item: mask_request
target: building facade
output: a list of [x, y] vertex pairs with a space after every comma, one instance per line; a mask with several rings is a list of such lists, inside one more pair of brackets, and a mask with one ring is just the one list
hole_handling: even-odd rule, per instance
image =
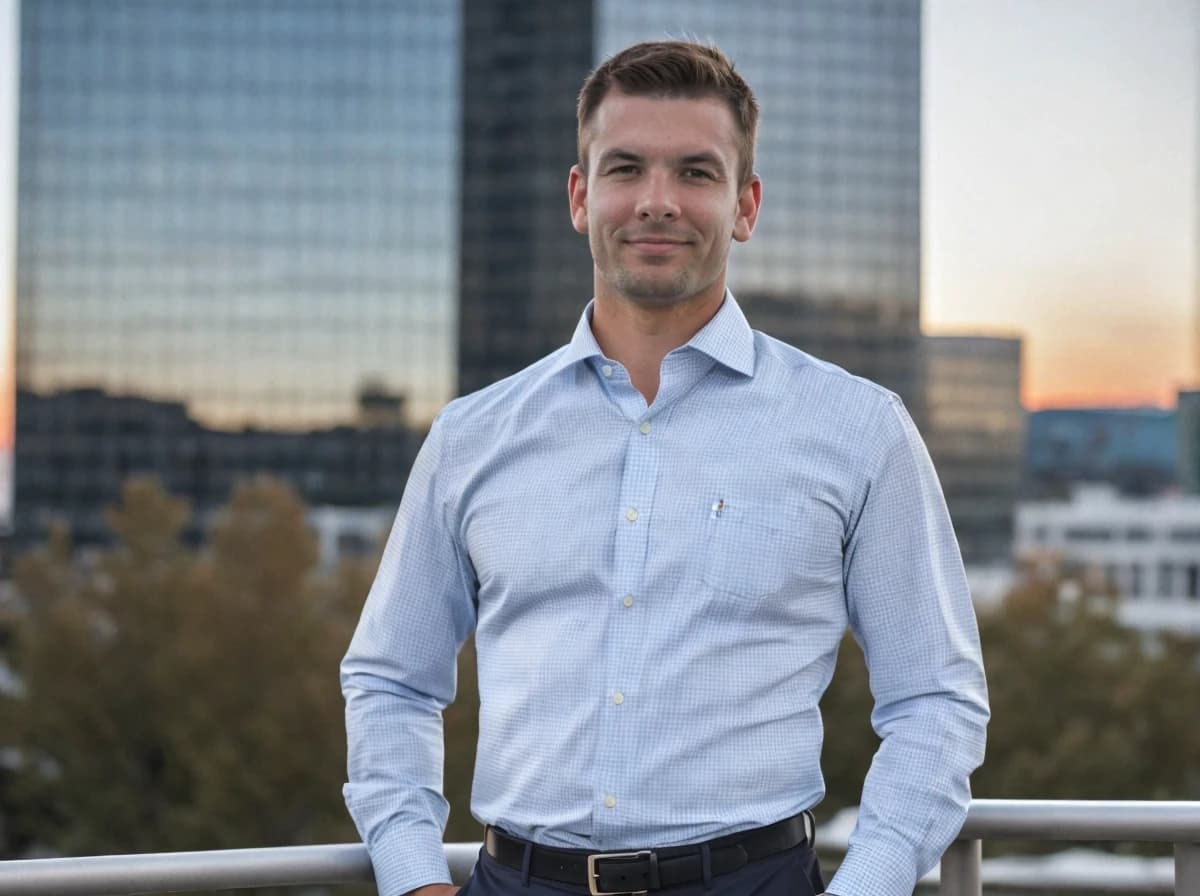
[[927, 427], [926, 442], [937, 470], [966, 565], [1005, 565], [1011, 560], [1015, 509], [1022, 485], [1025, 437], [1025, 413], [1020, 403], [1022, 342], [1016, 338], [975, 336], [941, 336], [924, 338]]
[[1106, 483], [1131, 496], [1151, 496], [1174, 488], [1177, 484], [1177, 421], [1175, 412], [1154, 408], [1076, 408], [1037, 411], [1029, 414], [1026, 459], [1027, 478], [1024, 491], [1030, 499], [1068, 498], [1074, 485], [1084, 483]]
[[[638, 4], [624, 0], [444, 3], [440, 0], [279, 3], [274, 0], [99, 4], [84, 0], [24, 0], [21, 4], [17, 232], [15, 516], [19, 540], [38, 540], [59, 499], [91, 520], [99, 519], [113, 477], [161, 471], [185, 432], [225, 433], [246, 474], [263, 470], [259, 452], [243, 446], [275, 435], [318, 457], [315, 432], [373, 432], [397, 395], [410, 427], [422, 429], [447, 399], [513, 372], [566, 341], [592, 287], [588, 241], [570, 228], [564, 184], [575, 155], [574, 94], [590, 66], [626, 43], [672, 35], [715, 41], [732, 55], [763, 101], [759, 164], [768, 196], [755, 238], [733, 251], [731, 284], [759, 327], [900, 392], [920, 420], [919, 341], [921, 7], [919, 1], [823, 0]], [[401, 494], [390, 476], [371, 496], [375, 504], [393, 507]], [[76, 405], [90, 395], [88, 426], [50, 409]], [[146, 425], [148, 445], [131, 453], [123, 428]]]
[[1176, 416], [1177, 448], [1177, 477], [1181, 489], [1188, 494], [1200, 494], [1200, 390], [1186, 390], [1178, 392]]
[[632, 0], [608, 0], [597, 7], [600, 57], [636, 40], [685, 35], [714, 41], [730, 54], [759, 97], [762, 112], [756, 168], [764, 180], [764, 203], [753, 240], [732, 250], [730, 284], [754, 326], [898, 392], [920, 423], [923, 389], [920, 382], [921, 0], [817, 0], [801, 3], [774, 0], [737, 4], [708, 0], [648, 4]]
[[1020, 503], [1017, 508], [1016, 553], [1024, 561], [1061, 568], [1064, 572], [1083, 576], [1092, 586], [1113, 589], [1121, 596], [1120, 615], [1124, 621], [1137, 627], [1175, 629], [1200, 633], [1200, 497], [1174, 495], [1151, 498], [1132, 498], [1120, 495], [1112, 486], [1077, 486], [1069, 500]]
[[[15, 513], [17, 540], [38, 540], [48, 517], [66, 515], [83, 531], [93, 532], [113, 477], [146, 471], [180, 483], [192, 474], [189, 459], [162, 453], [189, 428], [228, 435], [228, 449], [212, 447], [246, 474], [264, 469], [258, 443], [273, 433], [315, 459], [323, 450], [310, 434], [361, 428], [359, 397], [365, 387], [404, 398], [410, 424], [421, 427], [453, 393], [458, 173], [458, 15], [453, 5], [434, 1], [282, 4], [268, 0], [98, 4], [83, 0], [25, 0], [21, 5], [17, 225]], [[372, 503], [396, 504], [408, 466], [375, 484]], [[89, 401], [85, 418], [72, 419], [48, 408], [81, 408], [80, 392], [124, 399]], [[130, 428], [143, 431], [149, 443], [130, 453]]]
[[458, 358], [458, 392], [470, 393], [522, 368], [569, 341], [583, 306], [592, 293], [592, 269], [587, 240], [571, 228], [566, 204], [566, 174], [576, 158], [575, 91], [593, 65], [594, 46], [592, 0], [532, 3], [527, 0], [465, 0], [462, 5], [462, 152]]

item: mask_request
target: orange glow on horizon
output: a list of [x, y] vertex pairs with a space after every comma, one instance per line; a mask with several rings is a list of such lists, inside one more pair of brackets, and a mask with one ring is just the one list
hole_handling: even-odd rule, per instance
[[1022, 403], [1027, 411], [1086, 408], [1155, 408], [1172, 411], [1176, 405], [1176, 394], [1174, 390], [1158, 392], [1132, 390], [1128, 391], [1097, 389], [1093, 390], [1059, 390], [1025, 395]]

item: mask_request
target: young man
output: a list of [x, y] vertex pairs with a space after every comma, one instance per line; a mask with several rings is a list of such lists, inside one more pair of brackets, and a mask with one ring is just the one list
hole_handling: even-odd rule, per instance
[[475, 630], [482, 706], [472, 813], [490, 827], [470, 895], [657, 892], [670, 896], [819, 894], [823, 886], [812, 848], [811, 810], [823, 796], [819, 699], [830, 680], [840, 639], [848, 624], [864, 648], [876, 703], [871, 722], [883, 740], [864, 787], [858, 826], [829, 892], [845, 896], [907, 895], [959, 830], [969, 798], [968, 775], [982, 760], [988, 709], [977, 632], [957, 547], [934, 472], [911, 421], [894, 394], [750, 329], [725, 284], [729, 244], [751, 238], [763, 189], [753, 170], [757, 107], [750, 89], [718, 50], [680, 41], [636, 45], [605, 62], [586, 81], [579, 99], [579, 161], [568, 178], [571, 221], [591, 242], [596, 289], [570, 344], [511, 378], [446, 406], [416, 462], [373, 588], [342, 670], [349, 740], [348, 806], [370, 851], [380, 894], [452, 895], [441, 844], [447, 809], [441, 794], [441, 711], [454, 697], [455, 652]]

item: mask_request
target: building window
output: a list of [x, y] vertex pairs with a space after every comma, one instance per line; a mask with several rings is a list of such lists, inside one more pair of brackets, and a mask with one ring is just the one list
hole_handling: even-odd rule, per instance
[[1164, 562], [1159, 564], [1158, 571], [1158, 593], [1160, 597], [1170, 597], [1172, 594], [1173, 567], [1170, 563]]
[[1076, 527], [1067, 529], [1064, 534], [1067, 541], [1078, 542], [1086, 542], [1109, 541], [1113, 540], [1113, 532], [1108, 529], [1089, 527]]

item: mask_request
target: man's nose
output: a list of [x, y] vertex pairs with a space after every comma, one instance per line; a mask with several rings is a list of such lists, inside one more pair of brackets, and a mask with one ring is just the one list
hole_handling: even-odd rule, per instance
[[679, 206], [675, 192], [676, 186], [672, 177], [665, 172], [654, 172], [645, 178], [643, 191], [638, 201], [637, 212], [639, 218], [644, 221], [660, 221], [676, 219], [679, 215]]

